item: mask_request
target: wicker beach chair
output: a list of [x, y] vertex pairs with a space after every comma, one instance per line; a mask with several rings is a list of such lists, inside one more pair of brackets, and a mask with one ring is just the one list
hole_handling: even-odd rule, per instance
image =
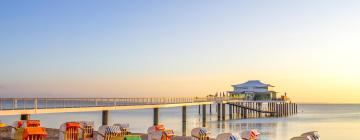
[[94, 137], [94, 122], [92, 121], [80, 121], [81, 130], [80, 132], [83, 140], [92, 140]]

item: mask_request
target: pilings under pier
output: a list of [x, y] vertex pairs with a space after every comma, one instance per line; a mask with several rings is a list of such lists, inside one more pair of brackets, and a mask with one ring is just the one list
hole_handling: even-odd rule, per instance
[[217, 118], [219, 122], [221, 119], [221, 104], [219, 103], [217, 103]]
[[153, 111], [153, 125], [158, 125], [159, 123], [159, 108], [154, 108]]
[[[267, 101], [262, 102], [256, 101], [241, 101], [243, 102], [227, 103], [229, 106], [229, 118], [231, 119], [238, 118], [235, 116], [239, 116], [239, 118], [251, 118], [270, 117], [285, 117], [293, 115], [297, 113], [297, 104], [286, 101], [273, 101], [265, 102]], [[221, 110], [221, 119], [224, 120], [223, 116], [224, 112], [225, 111]], [[221, 109], [223, 109], [223, 103]]]
[[102, 113], [102, 125], [108, 125], [108, 123], [109, 111], [107, 110], [103, 110]]
[[221, 109], [221, 117], [222, 121], [225, 121], [225, 117], [226, 111], [225, 104], [223, 103], [220, 105], [222, 106]]
[[186, 114], [187, 110], [186, 112], [186, 106], [182, 106], [182, 136], [186, 136], [186, 122], [187, 124], [186, 117], [187, 115]]
[[206, 127], [206, 104], [205, 104], [203, 105], [202, 106], [202, 127]]

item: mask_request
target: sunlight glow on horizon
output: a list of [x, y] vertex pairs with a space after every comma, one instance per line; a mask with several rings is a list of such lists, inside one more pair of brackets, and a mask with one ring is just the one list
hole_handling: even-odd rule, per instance
[[19, 2], [13, 1], [0, 5], [0, 39], [0, 93], [1, 97], [161, 97], [165, 96], [176, 97], [202, 96], [219, 92], [231, 90], [231, 85], [251, 80], [258, 80], [275, 85], [274, 90], [282, 94], [286, 91], [293, 101], [303, 103], [360, 103], [360, 42], [358, 38], [360, 34], [360, 2], [331, 0], [314, 2], [310, 0], [265, 2], [261, 1], [167, 1], [152, 3], [148, 1], [115, 1], [100, 3], [94, 1], [80, 2]]

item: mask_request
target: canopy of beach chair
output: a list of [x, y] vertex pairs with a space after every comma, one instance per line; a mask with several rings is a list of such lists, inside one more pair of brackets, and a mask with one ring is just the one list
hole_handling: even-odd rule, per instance
[[308, 137], [311, 139], [309, 140], [319, 140], [320, 138], [320, 136], [318, 132], [316, 131], [312, 131], [308, 132], [301, 134], [301, 136]]
[[245, 131], [241, 133], [241, 138], [247, 140], [253, 139], [257, 139], [258, 136], [259, 138], [260, 133], [256, 130], [247, 130], [249, 131]]
[[216, 140], [237, 140], [235, 136], [231, 133], [221, 133], [223, 134], [219, 134], [216, 138]]
[[191, 134], [191, 136], [199, 138], [199, 137], [208, 135], [209, 134], [209, 130], [208, 132], [207, 129], [203, 127], [198, 127], [200, 128], [196, 128], [192, 129]]

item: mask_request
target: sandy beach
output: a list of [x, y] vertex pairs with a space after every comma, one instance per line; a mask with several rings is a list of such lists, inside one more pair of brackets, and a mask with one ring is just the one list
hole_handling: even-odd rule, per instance
[[[59, 140], [59, 129], [50, 128], [46, 128], [47, 136], [45, 139], [46, 140]], [[0, 139], [3, 140], [13, 140], [10, 137], [10, 135], [11, 127], [2, 127], [4, 128], [0, 128]], [[191, 136], [175, 136], [170, 139], [174, 140], [191, 140]], [[147, 138], [147, 134], [141, 133], [130, 133], [133, 135], [140, 135], [142, 140], [146, 140]], [[97, 133], [95, 130], [95, 138]], [[211, 138], [210, 140], [215, 140]]]

